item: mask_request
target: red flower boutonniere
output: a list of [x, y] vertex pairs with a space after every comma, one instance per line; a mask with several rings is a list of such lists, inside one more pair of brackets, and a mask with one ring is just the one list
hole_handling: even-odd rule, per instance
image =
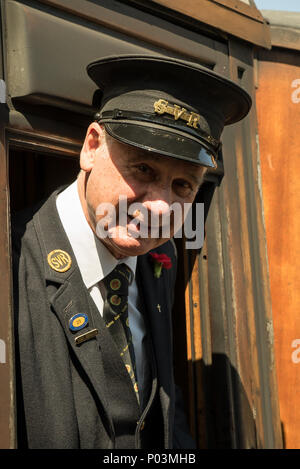
[[161, 276], [162, 268], [169, 269], [172, 267], [172, 262], [170, 257], [163, 253], [162, 254], [154, 253], [149, 253], [154, 263], [154, 274], [155, 278], [159, 278]]

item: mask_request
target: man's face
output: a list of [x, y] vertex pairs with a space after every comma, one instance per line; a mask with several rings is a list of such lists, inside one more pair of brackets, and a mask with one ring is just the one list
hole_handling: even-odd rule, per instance
[[[151, 153], [132, 146], [124, 144], [112, 138], [98, 124], [94, 123], [89, 127], [81, 154], [80, 163], [82, 171], [79, 177], [79, 190], [81, 201], [85, 215], [92, 229], [116, 258], [139, 255], [144, 254], [164, 243], [174, 234], [174, 216], [164, 218], [169, 212], [169, 207], [175, 203], [182, 207], [182, 212], [185, 203], [192, 203], [201, 183], [205, 168], [188, 162]], [[102, 204], [109, 204], [114, 209], [116, 216], [116, 225], [110, 229], [107, 222], [108, 218]], [[120, 199], [127, 200], [125, 216], [125, 222], [121, 220]], [[161, 228], [166, 221], [170, 221], [170, 234], [167, 238]], [[99, 227], [109, 228], [109, 236], [104, 237], [99, 236], [100, 232]], [[151, 230], [156, 232], [155, 237], [151, 237]], [[184, 221], [182, 217], [180, 224]]]

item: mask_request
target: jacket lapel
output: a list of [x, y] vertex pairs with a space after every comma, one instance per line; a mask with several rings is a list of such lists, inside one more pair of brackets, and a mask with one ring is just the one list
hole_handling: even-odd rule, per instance
[[[44, 257], [45, 279], [48, 286], [49, 300], [55, 313], [59, 320], [69, 343], [102, 403], [110, 427], [113, 434], [113, 424], [108, 411], [109, 405], [104, 386], [105, 376], [99, 343], [104, 334], [105, 327], [102, 320], [85, 287], [70, 244], [63, 228], [56, 209], [56, 192], [48, 200], [42, 208], [34, 217], [34, 223], [41, 245]], [[88, 323], [83, 329], [72, 331], [70, 327], [72, 317], [79, 313], [87, 315]], [[76, 345], [75, 339], [89, 331], [92, 337]], [[58, 252], [52, 263], [48, 256], [54, 251]], [[60, 271], [54, 270], [53, 266], [58, 266]], [[68, 254], [70, 262], [66, 261]], [[94, 335], [96, 329], [98, 334]], [[62, 250], [63, 255], [59, 256]]]
[[[112, 433], [114, 433], [113, 424], [109, 411], [109, 396], [106, 395], [104, 383], [105, 377], [101, 348], [110, 346], [103, 321], [84, 286], [75, 257], [58, 215], [56, 207], [56, 197], [59, 192], [55, 192], [34, 217], [34, 223], [41, 245], [44, 258], [45, 280], [48, 285], [49, 299], [53, 309], [59, 320], [71, 347], [85, 371], [103, 406], [104, 411]], [[170, 446], [171, 422], [174, 410], [170, 408], [170, 403], [174, 403], [174, 393], [172, 351], [171, 295], [169, 293], [172, 287], [169, 274], [165, 271], [159, 279], [155, 278], [153, 274], [153, 266], [149, 261], [149, 256], [145, 255], [138, 258], [137, 272], [139, 287], [144, 298], [146, 312], [150, 328], [157, 369], [157, 374], [164, 421], [165, 445], [166, 449]], [[79, 331], [72, 332], [70, 328], [70, 319], [78, 313], [85, 313], [89, 319], [86, 327]], [[64, 257], [58, 258], [60, 271], [56, 271], [51, 264], [48, 257], [54, 251], [61, 251], [68, 254], [71, 260], [71, 265], [66, 264], [67, 270], [61, 268], [66, 261]], [[77, 345], [74, 338], [98, 328], [98, 335]], [[129, 379], [126, 372], [124, 378]], [[155, 251], [159, 252], [160, 248]]]

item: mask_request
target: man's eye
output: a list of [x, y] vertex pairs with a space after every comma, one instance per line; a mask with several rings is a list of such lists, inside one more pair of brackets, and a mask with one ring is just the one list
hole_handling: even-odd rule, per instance
[[175, 189], [178, 194], [179, 195], [183, 197], [188, 196], [193, 193], [194, 189], [188, 181], [182, 180], [177, 180], [175, 183]]
[[190, 183], [186, 181], [182, 180], [177, 180], [176, 182], [177, 186], [181, 187], [181, 188], [189, 190], [193, 190], [193, 188], [192, 188]]
[[178, 184], [182, 187], [189, 188], [191, 187], [189, 183], [185, 181], [178, 181]]
[[143, 181], [148, 182], [154, 179], [155, 175], [155, 174], [152, 168], [146, 164], [141, 164], [143, 163], [139, 164], [134, 167], [135, 173], [137, 178], [141, 179]]
[[140, 164], [138, 167], [139, 170], [143, 173], [145, 173], [150, 172], [151, 168], [148, 166], [144, 164]]

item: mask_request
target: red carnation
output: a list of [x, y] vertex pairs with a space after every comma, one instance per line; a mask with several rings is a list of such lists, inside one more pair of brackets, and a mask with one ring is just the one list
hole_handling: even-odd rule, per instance
[[154, 253], [149, 253], [154, 263], [154, 277], [159, 278], [161, 274], [162, 270], [162, 268], [169, 269], [172, 267], [172, 262], [170, 257], [163, 253], [162, 254]]

